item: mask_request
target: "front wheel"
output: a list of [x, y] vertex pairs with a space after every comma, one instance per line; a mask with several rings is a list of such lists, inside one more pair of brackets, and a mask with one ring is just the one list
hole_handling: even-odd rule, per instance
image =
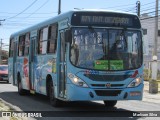
[[50, 102], [53, 107], [57, 107], [60, 106], [61, 101], [56, 98], [55, 97], [53, 84], [52, 80], [50, 80], [49, 85], [49, 96]]
[[108, 100], [106, 101], [104, 101], [105, 106], [108, 107], [114, 107], [116, 105], [117, 101], [115, 100], [112, 101]]

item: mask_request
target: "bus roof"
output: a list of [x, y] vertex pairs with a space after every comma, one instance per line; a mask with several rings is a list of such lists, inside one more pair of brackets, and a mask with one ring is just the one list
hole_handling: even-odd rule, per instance
[[11, 36], [11, 38], [19, 35], [22, 35], [30, 31], [36, 30], [46, 26], [50, 24], [56, 23], [56, 22], [58, 23], [60, 21], [66, 19], [64, 18], [68, 18], [70, 22], [71, 17], [74, 12], [96, 12], [94, 13], [98, 12], [111, 13], [119, 13], [129, 15], [133, 15], [138, 16], [135, 14], [121, 11], [117, 11], [102, 9], [75, 9], [70, 11], [69, 11], [53, 17], [49, 19], [34, 25], [32, 25], [32, 26], [17, 32], [13, 33]]
[[132, 15], [136, 15], [136, 14], [122, 11], [111, 10], [107, 9], [78, 9], [78, 8], [71, 11], [75, 12], [79, 12], [77, 11], [84, 12], [102, 12], [115, 13], [119, 13]]

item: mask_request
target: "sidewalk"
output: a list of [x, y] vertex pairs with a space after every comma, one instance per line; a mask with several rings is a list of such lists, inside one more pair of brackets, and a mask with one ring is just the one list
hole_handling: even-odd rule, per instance
[[157, 94], [153, 94], [149, 93], [149, 82], [148, 81], [144, 81], [144, 87], [143, 100], [141, 101], [149, 102], [156, 103], [160, 104], [160, 88], [159, 91]]

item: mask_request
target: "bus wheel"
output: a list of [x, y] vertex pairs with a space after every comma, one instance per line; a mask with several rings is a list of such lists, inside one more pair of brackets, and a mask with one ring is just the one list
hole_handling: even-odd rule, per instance
[[107, 101], [108, 100], [104, 101], [105, 106], [108, 107], [114, 107], [116, 105], [117, 101], [115, 100], [111, 101], [109, 100]]
[[56, 98], [55, 97], [53, 83], [51, 79], [49, 82], [49, 96], [50, 102], [53, 107], [57, 107], [60, 106], [60, 100], [59, 100]]
[[21, 79], [19, 75], [17, 77], [18, 87], [18, 91], [19, 95], [25, 95], [25, 91], [26, 92], [22, 87]]

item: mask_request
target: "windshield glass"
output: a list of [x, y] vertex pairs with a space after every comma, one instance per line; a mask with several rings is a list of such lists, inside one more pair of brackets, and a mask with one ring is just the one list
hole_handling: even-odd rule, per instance
[[72, 64], [78, 67], [89, 69], [108, 70], [121, 70], [134, 69], [140, 67], [142, 64], [142, 44], [140, 31], [119, 29], [107, 29], [101, 28], [94, 29], [91, 27], [87, 28], [73, 28], [72, 31], [72, 40], [70, 58]]

